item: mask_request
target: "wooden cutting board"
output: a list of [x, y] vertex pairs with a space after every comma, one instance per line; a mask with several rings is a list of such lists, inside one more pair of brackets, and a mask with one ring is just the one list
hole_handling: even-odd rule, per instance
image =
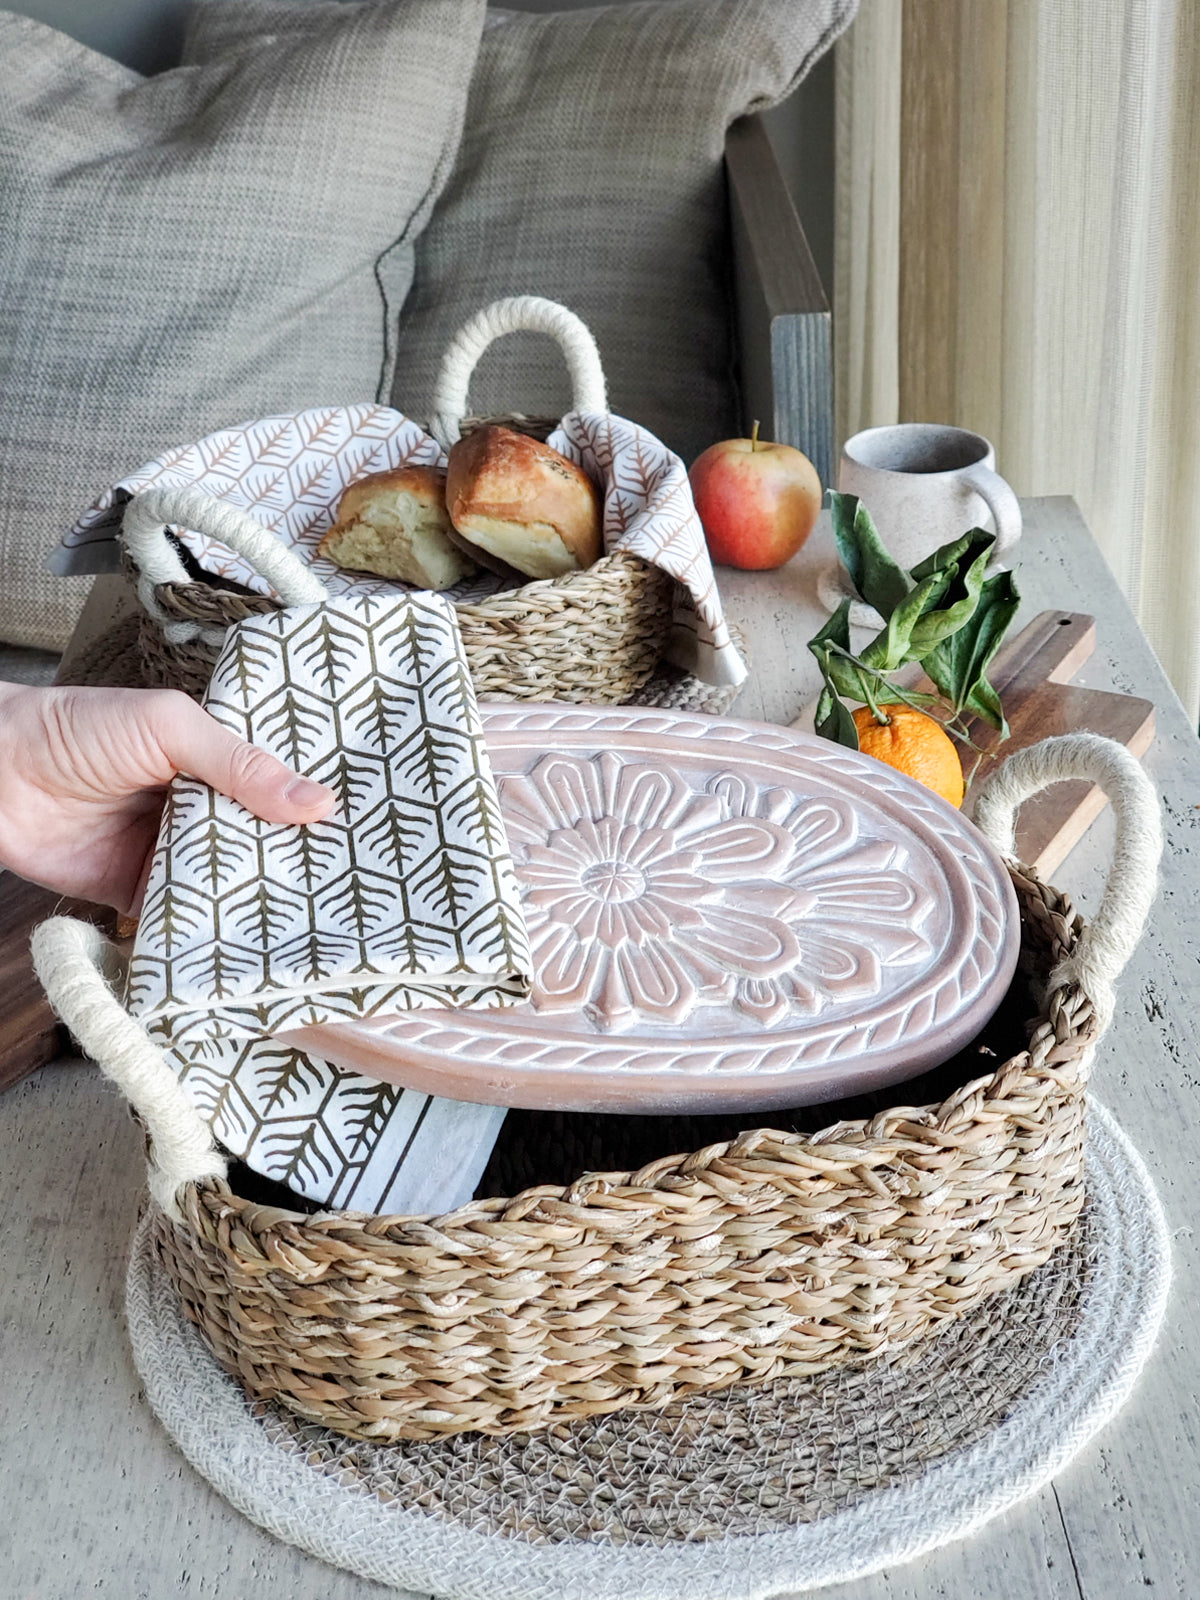
[[[982, 761], [963, 809], [970, 815], [972, 798], [997, 764], [1015, 751], [1056, 735], [1087, 730], [1111, 738], [1139, 757], [1150, 747], [1156, 723], [1153, 703], [1135, 696], [1080, 687], [1068, 681], [1095, 650], [1096, 626], [1093, 616], [1053, 610], [1042, 612], [999, 653], [990, 676], [1001, 697], [1012, 735], [1001, 745], [993, 731], [977, 721], [969, 727], [974, 743], [994, 752]], [[1085, 781], [1056, 785], [1027, 802], [1019, 812], [1016, 833], [1017, 856], [1048, 880], [1107, 802], [1101, 790]]]
[[50, 1009], [34, 971], [29, 947], [32, 930], [41, 921], [53, 915], [71, 915], [100, 924], [110, 935], [115, 931], [116, 913], [27, 883], [10, 872], [0, 871], [0, 1026], [0, 1090], [9, 1087], [46, 1062], [72, 1050], [71, 1040]]

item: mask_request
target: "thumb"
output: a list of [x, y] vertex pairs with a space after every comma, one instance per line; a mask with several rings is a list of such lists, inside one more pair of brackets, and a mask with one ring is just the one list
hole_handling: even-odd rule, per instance
[[172, 766], [210, 785], [265, 821], [298, 824], [313, 822], [328, 815], [337, 800], [333, 790], [293, 771], [275, 757], [225, 729], [202, 708], [183, 694], [170, 693], [155, 697], [153, 734]]

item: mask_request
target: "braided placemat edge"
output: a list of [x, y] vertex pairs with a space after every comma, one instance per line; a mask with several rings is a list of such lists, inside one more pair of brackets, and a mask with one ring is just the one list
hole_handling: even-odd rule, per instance
[[1162, 1207], [1141, 1158], [1106, 1110], [1091, 1101], [1088, 1157], [1089, 1190], [1102, 1248], [1078, 1329], [1019, 1403], [984, 1440], [947, 1458], [910, 1481], [868, 1495], [848, 1510], [782, 1533], [632, 1548], [574, 1540], [548, 1547], [456, 1527], [429, 1515], [387, 1505], [303, 1464], [303, 1457], [264, 1444], [265, 1432], [239, 1387], [222, 1373], [183, 1318], [166, 1277], [153, 1267], [149, 1223], [143, 1220], [130, 1263], [126, 1305], [135, 1360], [150, 1403], [187, 1458], [237, 1509], [281, 1538], [366, 1578], [450, 1600], [695, 1600], [763, 1600], [804, 1586], [818, 1587], [863, 1576], [962, 1537], [1040, 1488], [1097, 1433], [1125, 1401], [1152, 1348], [1164, 1313], [1170, 1278], [1169, 1236]]

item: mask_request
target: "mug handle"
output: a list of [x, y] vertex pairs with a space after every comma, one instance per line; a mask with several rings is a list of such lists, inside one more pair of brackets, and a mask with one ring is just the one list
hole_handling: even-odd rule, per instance
[[981, 463], [967, 467], [962, 473], [962, 479], [971, 485], [986, 503], [994, 521], [996, 532], [995, 556], [1002, 556], [1018, 541], [1022, 532], [1022, 516], [1018, 500], [1011, 486], [997, 473], [985, 465]]

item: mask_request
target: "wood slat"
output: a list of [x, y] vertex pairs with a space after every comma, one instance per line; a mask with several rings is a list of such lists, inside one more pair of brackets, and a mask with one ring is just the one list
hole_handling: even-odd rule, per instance
[[12, 1085], [48, 1061], [72, 1051], [71, 1041], [48, 1005], [34, 971], [29, 947], [32, 931], [39, 922], [56, 914], [77, 916], [97, 923], [111, 934], [115, 932], [116, 914], [108, 909], [73, 900], [20, 879], [10, 872], [0, 872], [0, 1008], [0, 1091]]
[[743, 424], [748, 432], [753, 420], [761, 421], [764, 436], [799, 448], [811, 458], [824, 485], [833, 481], [833, 390], [831, 319], [827, 299], [797, 212], [760, 116], [735, 122], [727, 135], [725, 151], [728, 180]]

